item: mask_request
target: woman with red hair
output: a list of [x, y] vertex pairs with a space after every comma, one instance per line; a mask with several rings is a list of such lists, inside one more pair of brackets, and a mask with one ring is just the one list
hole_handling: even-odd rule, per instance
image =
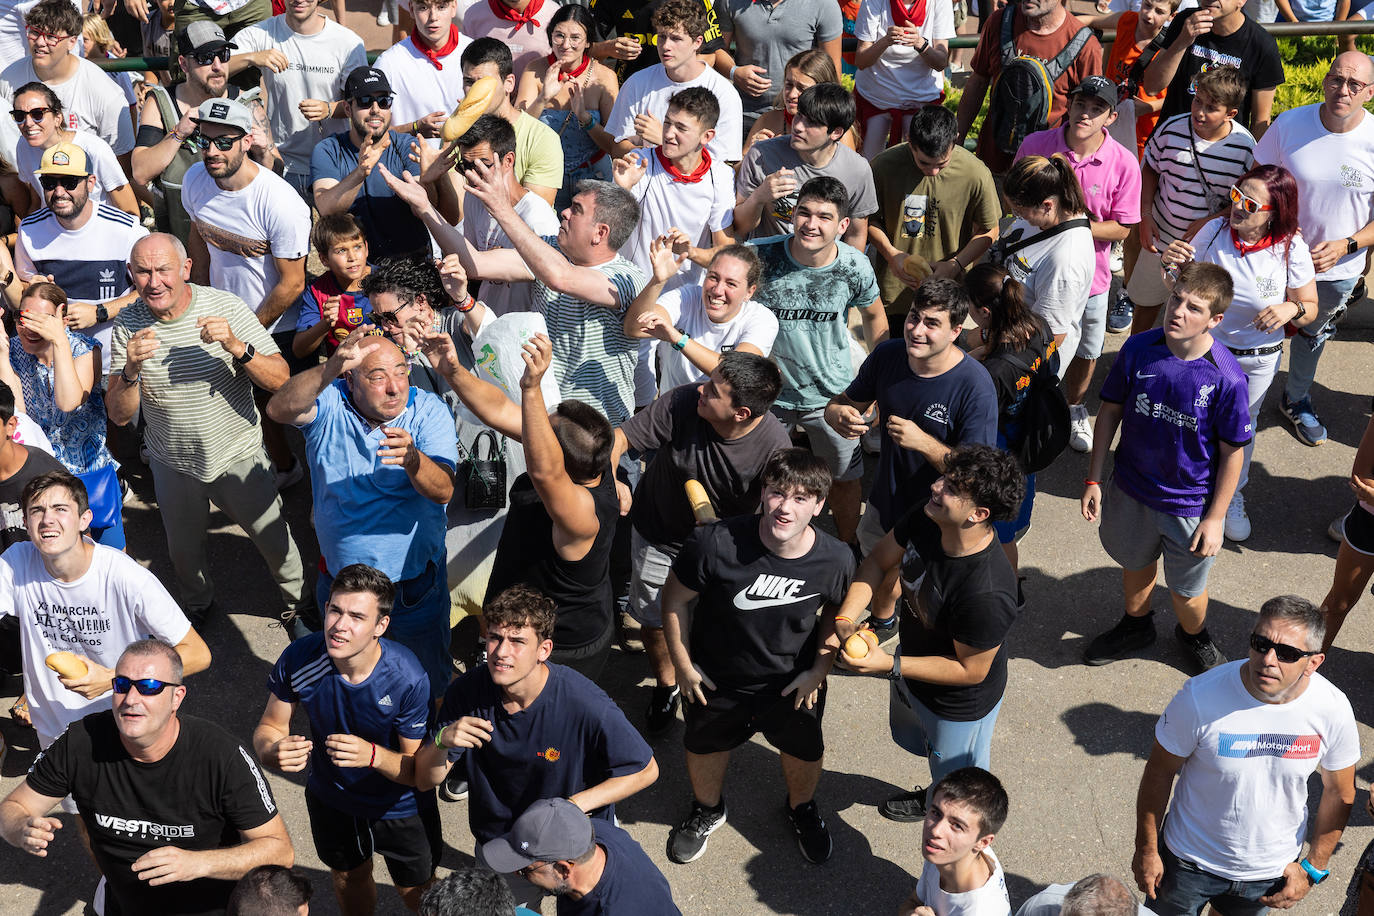
[[[1170, 243], [1161, 259], [1167, 285], [1189, 259], [1217, 264], [1227, 269], [1234, 282], [1234, 298], [1219, 327], [1212, 332], [1215, 338], [1230, 349], [1247, 375], [1252, 432], [1266, 393], [1276, 373], [1287, 327], [1302, 327], [1315, 319], [1317, 298], [1313, 266], [1308, 247], [1298, 232], [1298, 194], [1296, 180], [1284, 167], [1261, 164], [1243, 175], [1230, 190], [1231, 208], [1229, 214], [1206, 222], [1190, 242], [1180, 240]], [[1253, 437], [1245, 447], [1243, 470], [1225, 521], [1225, 536], [1234, 542], [1250, 537], [1251, 525], [1245, 510], [1243, 496], [1254, 448]]]

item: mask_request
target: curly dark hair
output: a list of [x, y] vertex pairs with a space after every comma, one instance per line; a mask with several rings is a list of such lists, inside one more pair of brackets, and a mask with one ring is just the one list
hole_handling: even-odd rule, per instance
[[518, 584], [505, 589], [487, 603], [483, 610], [483, 617], [488, 628], [499, 627], [531, 627], [540, 641], [552, 640], [556, 618], [556, 607], [554, 601], [530, 586]]
[[956, 493], [969, 499], [978, 507], [989, 510], [990, 521], [1007, 521], [1014, 518], [1024, 498], [1026, 486], [1024, 474], [1017, 459], [1006, 451], [988, 445], [970, 444], [957, 447], [947, 455], [943, 475], [947, 485]]
[[452, 305], [450, 298], [444, 289], [439, 269], [431, 260], [400, 257], [381, 259], [362, 283], [363, 292], [371, 300], [380, 294], [389, 293], [401, 299], [411, 299], [423, 295], [434, 310]]

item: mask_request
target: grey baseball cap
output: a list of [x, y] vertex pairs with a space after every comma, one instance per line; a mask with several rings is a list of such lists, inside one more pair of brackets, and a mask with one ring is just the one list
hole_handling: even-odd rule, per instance
[[193, 22], [183, 29], [179, 30], [176, 35], [178, 52], [182, 54], [189, 54], [198, 51], [216, 51], [225, 47], [237, 49], [237, 45], [227, 40], [223, 30], [216, 23], [201, 20]]
[[252, 116], [248, 108], [236, 100], [214, 98], [202, 102], [193, 121], [198, 124], [219, 124], [240, 129], [246, 133], [252, 130], [253, 125]]
[[578, 859], [590, 849], [594, 841], [594, 831], [589, 817], [572, 802], [561, 797], [538, 800], [516, 819], [508, 833], [482, 844], [482, 856], [488, 866], [498, 873], [515, 872], [535, 862], [552, 862]]

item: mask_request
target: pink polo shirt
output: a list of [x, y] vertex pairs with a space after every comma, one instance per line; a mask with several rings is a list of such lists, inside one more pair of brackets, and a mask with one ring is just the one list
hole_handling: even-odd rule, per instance
[[[1067, 147], [1064, 137], [1065, 128], [1053, 128], [1030, 134], [1023, 141], [1014, 158], [1035, 155], [1049, 157], [1057, 153], [1065, 155], [1082, 187], [1091, 219], [1099, 221], [1114, 220], [1126, 226], [1140, 223], [1141, 165], [1133, 153], [1104, 132], [1104, 141], [1095, 153], [1081, 159]], [[1111, 277], [1109, 261], [1111, 241], [1094, 240], [1095, 268], [1090, 295], [1104, 293], [1111, 287]]]
[[555, 0], [544, 0], [542, 7], [534, 17], [536, 23], [514, 23], [496, 15], [491, 7], [496, 0], [477, 0], [464, 12], [461, 24], [461, 33], [470, 39], [494, 37], [510, 47], [513, 59], [513, 69], [517, 81], [527, 66], [533, 65], [540, 76], [548, 69], [546, 59], [551, 52], [547, 31], [547, 23], [561, 5]]

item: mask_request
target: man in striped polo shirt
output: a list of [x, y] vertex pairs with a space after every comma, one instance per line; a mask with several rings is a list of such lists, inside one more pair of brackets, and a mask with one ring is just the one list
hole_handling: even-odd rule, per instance
[[291, 618], [313, 605], [304, 581], [301, 560], [282, 512], [274, 475], [263, 451], [259, 415], [253, 399], [253, 385], [273, 392], [288, 379], [288, 367], [271, 337], [244, 301], [231, 294], [190, 283], [191, 262], [180, 240], [159, 232], [136, 243], [129, 257], [129, 271], [139, 299], [119, 314], [115, 324], [106, 405], [112, 423], [129, 424], [140, 409], [146, 422], [145, 439], [170, 556], [182, 590], [183, 605], [193, 625], [199, 629], [215, 597], [206, 554], [210, 500], [245, 530], [266, 561]]

